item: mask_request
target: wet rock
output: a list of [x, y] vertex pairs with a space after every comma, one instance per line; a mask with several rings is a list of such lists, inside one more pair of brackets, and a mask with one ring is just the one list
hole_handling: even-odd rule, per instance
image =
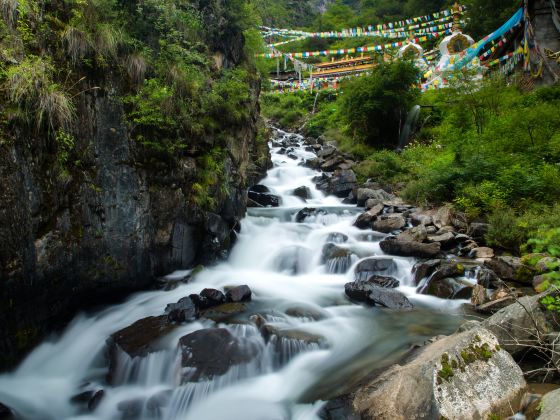
[[198, 314], [198, 309], [193, 301], [190, 297], [184, 297], [176, 303], [167, 305], [165, 311], [168, 315], [168, 320], [171, 322], [184, 322], [191, 321], [197, 318]]
[[145, 404], [145, 399], [141, 398], [134, 399], [123, 401], [118, 403], [117, 408], [120, 412], [123, 420], [132, 420], [140, 418]]
[[406, 226], [406, 222], [404, 218], [400, 215], [395, 215], [393, 216], [389, 216], [387, 217], [383, 216], [374, 221], [372, 227], [373, 230], [384, 233], [390, 233], [394, 231], [399, 230]]
[[261, 332], [266, 341], [270, 341], [273, 336], [283, 339], [292, 340], [302, 341], [308, 343], [316, 343], [318, 344], [324, 342], [324, 337], [304, 331], [296, 329], [281, 329], [276, 327], [269, 324], [265, 324], [261, 329]]
[[506, 307], [482, 322], [481, 325], [491, 331], [498, 339], [501, 346], [513, 355], [526, 351], [528, 345], [537, 344], [536, 333], [536, 329], [542, 332], [546, 332], [550, 330], [545, 314], [540, 305], [539, 300], [545, 295], [539, 295], [528, 297], [521, 297], [514, 303]]
[[0, 404], [0, 420], [15, 420], [16, 418], [15, 413], [12, 409], [5, 405], [1, 403]]
[[352, 408], [364, 419], [396, 420], [415, 419], [485, 419], [492, 415], [507, 417], [526, 391], [526, 383], [521, 370], [509, 354], [501, 348], [495, 336], [484, 328], [476, 327], [469, 331], [442, 338], [420, 349], [404, 363], [395, 365], [365, 384], [353, 394]]
[[441, 264], [441, 260], [429, 260], [421, 262], [414, 265], [412, 272], [416, 284], [420, 283], [420, 281], [426, 278], [434, 272], [437, 267]]
[[524, 264], [521, 259], [516, 257], [500, 256], [484, 262], [484, 265], [495, 272], [501, 280], [513, 281], [525, 284], [532, 285], [533, 278], [537, 273], [534, 268]]
[[161, 316], [144, 318], [125, 328], [112, 334], [108, 341], [110, 350], [113, 355], [116, 351], [116, 347], [118, 347], [132, 358], [145, 356], [150, 353], [161, 350], [157, 342], [163, 337], [172, 331], [176, 327], [168, 323], [168, 317], [165, 315]]
[[450, 277], [463, 276], [465, 273], [465, 269], [464, 265], [455, 261], [451, 261], [443, 260], [438, 267], [430, 277], [430, 281], [437, 281], [446, 278]]
[[367, 201], [371, 199], [378, 200], [381, 202], [393, 200], [395, 197], [394, 195], [387, 192], [382, 189], [375, 189], [377, 190], [366, 188], [359, 188], [357, 191], [357, 203], [359, 207], [365, 206]]
[[378, 305], [386, 307], [390, 309], [411, 309], [413, 306], [405, 295], [394, 289], [382, 287], [367, 281], [356, 281], [345, 284], [345, 293], [351, 300], [372, 305]]
[[101, 403], [105, 396], [105, 391], [103, 390], [97, 390], [93, 395], [91, 399], [89, 400], [88, 405], [88, 410], [91, 412], [95, 411], [97, 408]]
[[308, 167], [312, 169], [319, 169], [324, 162], [324, 160], [319, 158], [314, 158], [310, 159], [307, 159], [305, 162], [304, 166]]
[[252, 297], [252, 292], [248, 285], [242, 285], [240, 286], [234, 287], [228, 290], [226, 294], [226, 301], [232, 303], [247, 302], [251, 301]]
[[416, 242], [407, 242], [399, 241], [395, 238], [388, 238], [380, 242], [380, 247], [386, 254], [392, 255], [421, 258], [433, 258], [439, 255], [441, 246], [438, 242], [428, 244]]
[[327, 242], [338, 243], [344, 243], [348, 241], [348, 236], [342, 233], [337, 232], [333, 232], [328, 235], [326, 240]]
[[258, 184], [260, 185], [256, 185], [250, 188], [249, 191], [252, 191], [256, 193], [269, 193], [271, 192], [269, 188], [266, 186], [262, 185]]
[[397, 270], [397, 266], [393, 259], [389, 258], [375, 257], [372, 257], [365, 259], [358, 264], [355, 269], [355, 277], [356, 281], [365, 281], [369, 278], [374, 275], [385, 275], [393, 273]]
[[309, 188], [304, 186], [302, 186], [297, 188], [291, 193], [295, 196], [300, 198], [304, 200], [311, 198], [311, 192]]
[[378, 215], [382, 213], [384, 207], [383, 204], [378, 204], [380, 205], [375, 206], [369, 210], [363, 213], [358, 217], [354, 223], [354, 226], [360, 229], [372, 229], [373, 223], [376, 219]]
[[354, 189], [357, 184], [357, 179], [354, 171], [350, 170], [345, 170], [337, 169], [334, 173], [330, 180], [327, 192], [340, 198], [345, 198]]
[[298, 274], [304, 271], [308, 264], [310, 256], [310, 250], [306, 247], [294, 245], [282, 249], [273, 261], [274, 269], [279, 272], [285, 272], [294, 275]]
[[293, 160], [298, 160], [298, 158], [295, 154], [291, 153], [289, 153], [288, 152], [287, 157]]
[[322, 252], [322, 261], [326, 266], [328, 272], [334, 274], [342, 274], [347, 272], [350, 267], [352, 263], [352, 259], [353, 253], [349, 250], [338, 246], [332, 243], [329, 243], [324, 245]]
[[249, 343], [245, 342], [240, 338], [233, 335], [226, 329], [220, 328], [213, 328], [196, 331], [183, 337], [179, 340], [179, 344], [182, 356], [181, 364], [183, 368], [188, 368], [185, 374], [184, 381], [189, 382], [195, 382], [206, 379], [211, 379], [216, 376], [224, 375], [233, 366], [248, 363], [257, 355], [257, 349]]
[[147, 411], [151, 418], [161, 418], [163, 415], [163, 409], [168, 406], [171, 400], [173, 394], [173, 390], [169, 389], [170, 390], [164, 390], [157, 393], [148, 399], [146, 406]]
[[222, 291], [215, 289], [207, 288], [201, 291], [200, 296], [207, 301], [210, 307], [220, 305], [226, 302], [226, 297]]
[[441, 279], [429, 279], [426, 285], [419, 290], [419, 293], [433, 296], [445, 299], [471, 299], [473, 289], [471, 285], [453, 278], [443, 278]]
[[391, 288], [397, 288], [400, 286], [400, 282], [396, 279], [392, 277], [385, 276], [373, 275], [374, 276], [370, 276], [367, 280], [367, 283], [370, 283], [376, 285], [380, 287]]
[[295, 219], [297, 223], [302, 223], [306, 221], [306, 219], [312, 217], [316, 217], [320, 215], [326, 215], [327, 211], [323, 209], [309, 208], [304, 208], [297, 213]]
[[495, 272], [489, 269], [485, 268], [481, 268], [477, 273], [477, 283], [482, 286], [486, 289], [497, 289], [503, 285], [503, 281], [499, 278]]
[[270, 193], [260, 193], [250, 190], [248, 193], [248, 198], [259, 205], [265, 207], [278, 207], [281, 203], [281, 197]]
[[423, 242], [427, 239], [428, 235], [425, 227], [421, 225], [407, 230], [399, 234], [396, 238], [400, 241], [409, 242]]
[[238, 303], [227, 303], [209, 308], [201, 312], [200, 316], [203, 318], [210, 319], [216, 322], [224, 322], [233, 318], [240, 314], [244, 313], [248, 308], [247, 303], [236, 302]]
[[312, 308], [308, 307], [292, 307], [294, 308], [289, 308], [285, 311], [286, 315], [293, 317], [300, 318], [311, 319], [317, 321], [325, 319], [326, 317], [325, 313], [321, 312], [321, 309]]

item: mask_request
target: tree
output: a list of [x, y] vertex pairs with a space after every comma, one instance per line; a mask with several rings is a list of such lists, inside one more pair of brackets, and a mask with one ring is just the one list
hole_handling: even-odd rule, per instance
[[482, 38], [497, 29], [509, 19], [521, 5], [520, 0], [465, 0], [464, 3], [468, 7], [467, 11], [469, 20], [465, 31], [476, 39]]
[[340, 112], [349, 133], [355, 140], [364, 141], [375, 147], [388, 147], [393, 148], [398, 145], [400, 127], [409, 110], [418, 96], [419, 92], [415, 85], [419, 78], [418, 70], [411, 62], [399, 61], [391, 64], [381, 64], [369, 75], [357, 78], [348, 82], [344, 85], [341, 99]]

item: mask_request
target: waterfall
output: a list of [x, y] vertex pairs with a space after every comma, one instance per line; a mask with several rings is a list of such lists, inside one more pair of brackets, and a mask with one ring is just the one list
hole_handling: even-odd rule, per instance
[[415, 105], [409, 112], [406, 120], [402, 129], [399, 142], [399, 149], [402, 150], [408, 143], [411, 135], [415, 127], [419, 117], [421, 109], [420, 105]]
[[[260, 183], [282, 199], [280, 208], [251, 208], [241, 223], [241, 232], [228, 260], [197, 274], [188, 284], [180, 283], [173, 290], [144, 292], [95, 314], [78, 316], [60, 336], [51, 338], [35, 349], [15, 371], [0, 375], [0, 401], [16, 410], [22, 419], [71, 420], [155, 419], [254, 420], [266, 419], [317, 420], [324, 395], [334, 395], [345, 384], [376, 368], [380, 369], [392, 363], [413, 344], [423, 343], [427, 337], [452, 332], [460, 322], [460, 301], [445, 301], [429, 296], [418, 296], [410, 274], [415, 259], [385, 256], [378, 245], [384, 234], [354, 227], [354, 221], [362, 209], [343, 204], [341, 199], [325, 195], [317, 189], [313, 180], [320, 172], [304, 167], [305, 160], [317, 157], [301, 135], [275, 130], [270, 147], [274, 166]], [[223, 289], [237, 285], [249, 285], [254, 297], [244, 313], [231, 320], [217, 321], [204, 318], [178, 325], [158, 339], [157, 350], [132, 358], [119, 349], [112, 362], [116, 363], [111, 384], [107, 380], [106, 340], [113, 334], [143, 318], [163, 315], [166, 306], [205, 288]], [[394, 261], [388, 273], [400, 282], [399, 288], [416, 306], [415, 311], [395, 312], [353, 304], [345, 296], [344, 285], [355, 278], [355, 268], [365, 259], [373, 256]], [[182, 366], [180, 338], [200, 330], [213, 328], [226, 329], [250, 358], [212, 377], [195, 377], [192, 366]], [[90, 407], [76, 402], [76, 395], [101, 391], [98, 404]], [[409, 115], [403, 136], [406, 140], [420, 109], [416, 106]], [[299, 222], [295, 215], [305, 207], [321, 210]], [[298, 187], [307, 187], [311, 193], [305, 202], [292, 194]], [[325, 259], [324, 250], [327, 244], [342, 251]], [[282, 148], [288, 148], [296, 159], [287, 157]], [[181, 271], [168, 278], [186, 275]]]

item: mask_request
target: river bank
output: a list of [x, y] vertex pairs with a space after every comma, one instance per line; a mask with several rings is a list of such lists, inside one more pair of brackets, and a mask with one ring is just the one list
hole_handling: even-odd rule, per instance
[[[498, 257], [489, 258], [471, 236], [457, 232], [458, 217], [447, 210], [420, 210], [371, 183], [360, 185], [354, 176], [352, 156], [340, 154], [333, 145], [274, 129], [270, 145], [273, 164], [266, 177], [248, 191], [250, 209], [241, 223], [236, 243], [227, 261], [200, 271], [185, 271], [161, 278], [162, 290], [140, 294], [123, 303], [93, 315], [77, 317], [64, 334], [40, 345], [13, 373], [0, 376], [0, 401], [22, 418], [71, 419], [265, 419], [414, 418], [482, 418], [515, 414], [527, 387], [522, 372], [508, 352], [508, 336], [500, 336], [502, 311], [480, 324], [468, 324], [455, 333], [473, 315], [468, 295], [488, 279], [486, 289], [500, 290], [500, 281], [489, 274], [487, 263], [505, 262]], [[515, 335], [526, 330], [528, 319], [514, 305], [507, 308], [507, 318], [521, 321]], [[320, 170], [307, 168], [321, 163]]]

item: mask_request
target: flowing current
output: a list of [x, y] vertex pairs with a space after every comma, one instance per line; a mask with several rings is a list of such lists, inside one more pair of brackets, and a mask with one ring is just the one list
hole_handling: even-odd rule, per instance
[[[283, 199], [280, 208], [249, 208], [237, 241], [227, 261], [198, 273], [193, 281], [169, 291], [153, 291], [135, 295], [125, 302], [92, 315], [77, 317], [61, 335], [45, 342], [33, 351], [14, 372], [0, 376], [0, 401], [16, 410], [22, 418], [53, 420], [67, 419], [102, 420], [122, 419], [271, 420], [320, 418], [325, 401], [343, 393], [365, 375], [393, 363], [415, 344], [421, 344], [432, 336], [453, 332], [460, 322], [460, 303], [416, 294], [411, 275], [414, 259], [392, 257], [396, 264], [390, 275], [400, 280], [399, 290], [406, 294], [415, 306], [414, 310], [401, 312], [353, 304], [345, 297], [344, 284], [354, 279], [354, 266], [363, 258], [383, 255], [378, 243], [384, 235], [352, 227], [360, 209], [342, 204], [339, 198], [327, 197], [315, 188], [313, 178], [321, 173], [301, 166], [302, 162], [316, 156], [306, 149], [302, 136], [276, 130], [270, 147], [274, 166], [261, 183]], [[246, 312], [225, 323], [203, 319], [180, 325], [168, 333], [160, 343], [161, 350], [133, 360], [123, 352], [119, 354], [112, 384], [107, 384], [106, 340], [112, 334], [145, 317], [163, 315], [166, 305], [205, 288], [223, 289], [233, 285], [249, 285], [254, 295]], [[198, 330], [218, 326], [246, 342], [251, 359], [210, 380], [185, 382], [178, 349], [179, 338]], [[324, 262], [322, 248], [330, 242], [350, 251], [350, 256]], [[103, 397], [89, 409], [73, 397], [88, 390], [92, 394], [103, 389]], [[266, 340], [249, 317], [257, 315], [276, 332]], [[295, 215], [306, 206], [326, 210], [297, 224]], [[311, 196], [307, 201], [292, 195], [293, 190], [303, 186], [310, 188]], [[294, 149], [291, 158], [283, 154], [277, 142], [289, 142]], [[168, 277], [169, 281], [187, 273], [175, 273]]]

